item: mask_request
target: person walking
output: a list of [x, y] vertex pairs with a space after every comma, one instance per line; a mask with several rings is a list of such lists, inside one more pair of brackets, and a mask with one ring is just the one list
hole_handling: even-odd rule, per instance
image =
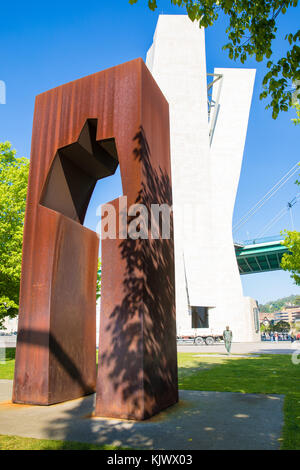
[[294, 330], [291, 328], [289, 332], [289, 335], [291, 343], [293, 343], [295, 339]]
[[229, 326], [226, 326], [226, 330], [224, 330], [223, 334], [223, 338], [225, 343], [225, 347], [227, 351], [228, 355], [230, 354], [232, 341], [232, 332], [229, 328]]
[[297, 340], [298, 339], [297, 335], [297, 331], [296, 328], [292, 328], [290, 333], [291, 335], [291, 342], [293, 342]]

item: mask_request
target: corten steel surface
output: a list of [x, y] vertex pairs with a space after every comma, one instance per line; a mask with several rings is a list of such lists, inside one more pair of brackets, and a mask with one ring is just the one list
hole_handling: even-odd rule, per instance
[[[24, 237], [19, 326], [13, 398], [15, 402], [49, 404], [74, 398], [94, 391], [96, 378], [95, 357], [95, 307], [98, 243], [97, 235], [81, 225], [96, 181], [114, 173], [119, 161], [124, 195], [128, 197], [128, 206], [134, 203], [172, 203], [169, 137], [169, 121], [168, 104], [142, 60], [138, 59], [56, 88], [38, 96], [36, 101], [33, 130], [30, 174]], [[139, 419], [143, 419], [178, 401], [175, 310], [173, 236], [168, 240], [105, 239], [102, 243], [102, 286], [99, 359], [97, 386], [96, 415]], [[112, 203], [118, 207], [118, 199]]]

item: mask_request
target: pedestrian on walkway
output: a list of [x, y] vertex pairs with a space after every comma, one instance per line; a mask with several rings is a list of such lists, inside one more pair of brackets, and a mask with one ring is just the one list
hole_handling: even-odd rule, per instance
[[232, 332], [229, 328], [229, 326], [226, 326], [226, 330], [224, 330], [223, 334], [223, 338], [225, 343], [225, 347], [227, 351], [228, 355], [230, 354], [232, 341]]
[[297, 340], [297, 330], [293, 327], [292, 329], [291, 327], [290, 334], [290, 338], [292, 343]]

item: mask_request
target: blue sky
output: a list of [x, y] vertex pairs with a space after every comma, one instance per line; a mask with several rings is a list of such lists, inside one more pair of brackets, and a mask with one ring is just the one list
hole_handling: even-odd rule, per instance
[[[37, 94], [64, 83], [138, 57], [144, 58], [151, 43], [159, 13], [172, 14], [183, 14], [184, 10], [171, 5], [169, 0], [158, 1], [159, 8], [153, 13], [147, 8], [146, 0], [139, 0], [138, 4], [131, 6], [127, 0], [104, 1], [94, 0], [86, 1], [56, 1], [1, 2], [0, 55], [0, 79], [5, 81], [7, 89], [7, 103], [0, 106], [0, 141], [10, 140], [20, 155], [29, 156], [34, 100]], [[276, 121], [272, 119], [270, 111], [264, 110], [266, 103], [259, 100], [262, 79], [265, 72], [265, 64], [249, 60], [243, 65], [229, 60], [221, 46], [227, 41], [224, 33], [226, 24], [223, 19], [219, 24], [207, 29], [206, 34], [207, 64], [208, 72], [212, 72], [214, 67], [249, 67], [257, 69], [256, 79], [240, 182], [235, 209], [234, 222], [238, 221], [300, 158], [299, 143], [300, 126], [296, 127], [291, 122], [292, 112], [282, 113]], [[257, 299], [261, 302], [299, 292], [287, 273], [279, 271], [270, 273], [242, 276], [244, 293]], [[240, 240], [256, 237], [264, 227], [300, 190], [294, 183], [295, 176], [235, 235]], [[114, 178], [105, 179], [98, 184], [93, 196], [86, 219], [86, 225], [94, 230], [98, 221], [95, 208], [100, 204], [121, 195], [120, 177], [118, 171]], [[300, 23], [300, 6], [280, 18], [278, 25], [278, 38], [274, 45], [275, 57], [280, 57], [285, 47], [284, 35], [289, 32], [296, 32]], [[290, 217], [287, 213], [266, 235], [273, 235], [286, 228], [291, 229]], [[293, 207], [295, 229], [300, 230], [300, 202]]]

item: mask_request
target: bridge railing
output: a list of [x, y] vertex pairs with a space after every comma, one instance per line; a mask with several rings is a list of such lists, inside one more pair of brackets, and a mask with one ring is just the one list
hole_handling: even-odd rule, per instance
[[274, 236], [259, 238], [255, 238], [246, 240], [242, 242], [236, 242], [236, 245], [244, 246], [258, 244], [266, 243], [276, 241], [280, 241], [284, 240], [285, 237], [282, 235], [274, 235]]

